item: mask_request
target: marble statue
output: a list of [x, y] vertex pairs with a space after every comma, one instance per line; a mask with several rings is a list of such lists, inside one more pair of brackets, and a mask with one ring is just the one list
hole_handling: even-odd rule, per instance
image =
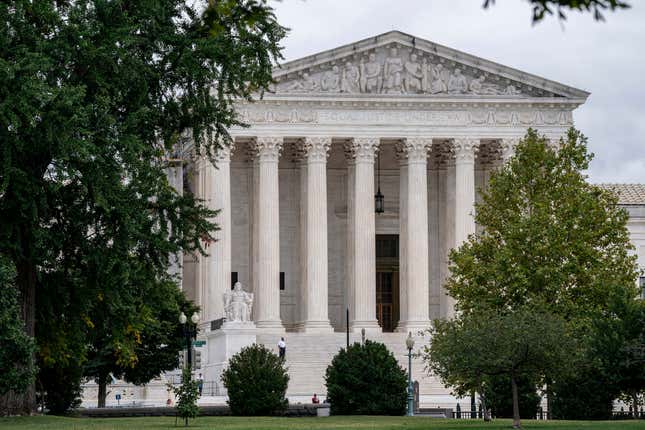
[[397, 48], [391, 48], [389, 57], [385, 59], [384, 68], [382, 93], [388, 93], [399, 94], [403, 92], [402, 80], [403, 64], [402, 59], [399, 57]]
[[468, 84], [465, 76], [461, 72], [460, 68], [456, 68], [454, 72], [450, 77], [448, 84], [448, 92], [451, 94], [462, 94], [468, 92]]
[[447, 92], [448, 90], [446, 79], [446, 74], [448, 71], [443, 69], [442, 64], [438, 64], [432, 68], [432, 81], [430, 91], [433, 94]]
[[477, 95], [496, 95], [500, 93], [499, 88], [493, 84], [489, 84], [485, 83], [485, 75], [480, 75], [472, 80], [469, 85], [470, 93]]
[[504, 91], [504, 95], [520, 95], [521, 93], [522, 92], [513, 85], [508, 85]]
[[341, 80], [341, 92], [352, 93], [356, 93], [360, 91], [360, 73], [358, 67], [354, 65], [350, 62], [347, 62], [343, 70]]
[[302, 76], [302, 80], [295, 80], [292, 84], [288, 89], [292, 91], [303, 92], [315, 92], [318, 88], [318, 83], [310, 74], [305, 72]]
[[328, 91], [335, 92], [339, 91], [340, 87], [340, 78], [339, 67], [335, 65], [332, 69], [325, 72], [322, 77], [321, 82], [321, 89], [324, 91]]
[[224, 311], [227, 322], [247, 322], [252, 321], [251, 317], [252, 313], [253, 299], [253, 294], [244, 291], [240, 282], [236, 282], [232, 291], [224, 293]]
[[410, 59], [405, 64], [404, 86], [406, 93], [418, 93], [423, 91], [423, 87], [422, 82], [424, 78], [424, 75], [422, 67], [417, 61], [417, 57], [416, 54], [411, 54]]
[[377, 61], [375, 53], [370, 53], [368, 62], [366, 64], [362, 59], [360, 66], [360, 83], [361, 91], [367, 93], [377, 93], [381, 85], [381, 65]]

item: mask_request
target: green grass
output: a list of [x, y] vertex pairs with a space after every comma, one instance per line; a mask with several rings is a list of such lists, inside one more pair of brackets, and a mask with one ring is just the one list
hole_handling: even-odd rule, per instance
[[[511, 420], [496, 420], [490, 423], [484, 423], [478, 420], [444, 420], [422, 417], [380, 417], [360, 416], [354, 417], [303, 418], [281, 418], [205, 417], [190, 421], [189, 428], [194, 429], [274, 430], [283, 429], [302, 429], [306, 430], [327, 429], [333, 430], [348, 429], [377, 429], [381, 430], [400, 429], [426, 429], [435, 430], [484, 429], [488, 430], [509, 429], [511, 425]], [[5, 430], [43, 430], [47, 429], [76, 430], [127, 430], [150, 429], [169, 429], [174, 428], [175, 419], [170, 417], [121, 418], [101, 419], [70, 418], [36, 416], [28, 417], [0, 418], [0, 429]], [[645, 421], [606, 421], [602, 422], [580, 421], [531, 421], [527, 420], [523, 422], [524, 428], [546, 430], [552, 429], [563, 430], [581, 429], [586, 430], [628, 430], [645, 429]]]

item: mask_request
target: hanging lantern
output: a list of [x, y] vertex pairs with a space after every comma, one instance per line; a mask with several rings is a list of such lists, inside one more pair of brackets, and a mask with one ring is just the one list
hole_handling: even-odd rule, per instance
[[377, 192], [375, 195], [375, 212], [378, 214], [384, 213], [384, 196], [381, 192], [380, 185], [380, 152], [377, 159], [378, 166], [377, 164], [377, 181], [378, 185]]

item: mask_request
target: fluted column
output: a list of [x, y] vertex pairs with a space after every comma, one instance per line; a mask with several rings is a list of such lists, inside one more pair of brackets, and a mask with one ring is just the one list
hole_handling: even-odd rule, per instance
[[215, 156], [216, 167], [211, 167], [209, 178], [211, 182], [209, 187], [211, 191], [212, 198], [211, 203], [212, 208], [219, 211], [214, 221], [218, 224], [219, 230], [213, 233], [215, 241], [211, 243], [209, 251], [210, 257], [208, 261], [210, 277], [206, 295], [207, 304], [206, 309], [207, 313], [203, 317], [205, 321], [210, 321], [224, 317], [223, 306], [223, 294], [230, 289], [231, 281], [231, 195], [230, 168], [230, 156], [234, 147], [222, 147]]
[[306, 265], [303, 279], [305, 283], [304, 312], [304, 317], [301, 324], [302, 330], [306, 332], [331, 332], [332, 328], [329, 322], [328, 313], [328, 243], [327, 220], [327, 180], [326, 173], [328, 152], [331, 144], [331, 137], [309, 137], [304, 140], [302, 149], [306, 171], [306, 175], [302, 175], [306, 182], [305, 203], [305, 218], [304, 223], [305, 241], [304, 248]]
[[348, 267], [349, 286], [354, 290], [349, 292], [350, 322], [350, 329], [355, 332], [360, 332], [363, 327], [368, 331], [380, 331], [376, 316], [376, 302], [375, 231], [374, 172], [374, 166], [375, 154], [378, 149], [379, 138], [355, 138], [348, 142], [346, 149], [349, 167], [348, 177], [352, 180], [349, 185], [350, 199], [348, 206], [348, 231], [350, 243], [348, 247], [351, 263]]
[[[474, 171], [475, 157], [480, 143], [478, 139], [455, 139], [453, 143], [453, 148], [455, 159], [455, 248], [459, 247], [463, 242], [467, 240], [468, 236], [475, 233], [474, 207], [475, 199], [475, 178]], [[450, 298], [447, 302], [448, 309], [446, 315], [450, 318], [454, 316], [454, 299]]]
[[424, 138], [410, 138], [400, 142], [397, 149], [402, 165], [401, 178], [402, 183], [401, 192], [400, 222], [401, 226], [401, 275], [401, 317], [397, 330], [403, 332], [424, 330], [428, 328], [430, 323], [429, 314], [429, 262], [427, 178], [427, 155], [432, 143], [432, 139]]
[[[169, 160], [169, 164], [166, 173], [169, 185], [172, 187], [179, 196], [183, 196], [183, 160], [177, 157]], [[179, 287], [183, 289], [182, 282], [183, 251], [179, 251], [169, 256], [170, 265], [168, 271], [169, 274], [177, 279]], [[169, 223], [169, 229], [172, 230], [173, 226]]]
[[283, 330], [280, 315], [280, 294], [279, 285], [280, 261], [279, 222], [279, 188], [278, 165], [283, 139], [279, 137], [257, 137], [255, 144], [257, 161], [258, 181], [256, 212], [254, 221], [257, 225], [258, 240], [257, 245], [257, 277], [254, 290], [255, 298], [254, 311], [257, 328]]

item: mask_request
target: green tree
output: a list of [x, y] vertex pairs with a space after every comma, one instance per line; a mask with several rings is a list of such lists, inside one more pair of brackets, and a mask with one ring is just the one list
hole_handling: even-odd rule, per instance
[[34, 380], [36, 370], [34, 360], [35, 345], [33, 339], [24, 333], [24, 324], [20, 316], [17, 297], [18, 293], [14, 285], [15, 271], [10, 261], [0, 254], [0, 370], [0, 395], [7, 395], [5, 403], [0, 402], [0, 413], [12, 413], [12, 401], [14, 393], [18, 394], [25, 390]]
[[197, 404], [199, 393], [198, 382], [192, 379], [192, 373], [189, 366], [185, 366], [182, 372], [181, 384], [174, 389], [175, 394], [177, 397], [177, 403], [176, 408], [178, 416], [184, 419], [186, 428], [188, 425], [188, 420], [191, 418], [196, 418], [199, 413], [199, 408]]
[[222, 375], [222, 380], [227, 390], [231, 412], [235, 415], [251, 416], [264, 415], [271, 415], [282, 412], [286, 409], [288, 402], [285, 396], [288, 385], [289, 377], [284, 364], [284, 360], [280, 358], [270, 350], [262, 345], [254, 344], [244, 348], [230, 359], [227, 367]]
[[326, 370], [325, 378], [327, 389], [327, 397], [331, 405], [331, 413], [335, 415], [401, 415], [405, 412], [407, 396], [407, 379], [406, 372], [398, 364], [397, 360], [384, 344], [367, 340], [362, 344], [356, 343], [340, 350]]
[[633, 249], [626, 226], [628, 214], [617, 205], [617, 196], [588, 182], [581, 172], [587, 169], [592, 156], [586, 150], [586, 137], [572, 128], [565, 139], [561, 140], [557, 151], [533, 130], [529, 129], [526, 136], [517, 146], [515, 156], [502, 168], [491, 175], [488, 189], [482, 192], [482, 200], [475, 208], [475, 222], [483, 228], [481, 232], [450, 253], [451, 276], [447, 282], [448, 293], [456, 299], [456, 308], [463, 313], [475, 312], [480, 308], [504, 310], [530, 306], [547, 310], [588, 329], [593, 318], [608, 307], [608, 303], [613, 294], [636, 296], [637, 267], [635, 257], [628, 254]]
[[[508, 388], [512, 387], [509, 375], [499, 375], [487, 378], [487, 382], [483, 396], [492, 415], [499, 418], [513, 418], [513, 404], [512, 391]], [[535, 381], [525, 377], [519, 377], [517, 381], [519, 415], [525, 417], [536, 417], [541, 399], [541, 397], [537, 391], [537, 385]]]
[[429, 369], [458, 395], [464, 395], [474, 391], [485, 394], [489, 389], [492, 378], [503, 376], [509, 378], [512, 398], [513, 428], [521, 428], [518, 382], [524, 378], [539, 384], [544, 383], [546, 375], [554, 376], [566, 371], [568, 363], [576, 352], [575, 340], [569, 333], [566, 322], [562, 318], [552, 314], [525, 308], [503, 314], [495, 310], [480, 310], [476, 313], [466, 314], [457, 319], [447, 321], [441, 320], [436, 321], [429, 333], [432, 337], [431, 345], [424, 347], [422, 354]]
[[[631, 7], [627, 1], [617, 0], [528, 0], [533, 12], [533, 22], [539, 22], [548, 15], [553, 15], [555, 11], [560, 19], [566, 20], [566, 11], [591, 12], [595, 20], [600, 21], [604, 20], [603, 12], [607, 10], [612, 11]], [[487, 8], [495, 3], [495, 0], [484, 0], [484, 8]]]
[[[188, 130], [195, 153], [211, 156], [230, 140], [225, 129], [239, 124], [234, 107], [235, 100], [248, 99], [269, 86], [273, 61], [281, 56], [279, 43], [285, 33], [265, 0], [189, 2], [177, 0], [55, 0], [41, 1], [15, 0], [0, 4], [0, 18], [5, 30], [0, 33], [0, 179], [0, 246], [16, 267], [21, 315], [28, 336], [38, 335], [40, 361], [49, 366], [70, 367], [74, 360], [84, 363], [95, 308], [126, 303], [129, 298], [111, 289], [123, 280], [144, 279], [146, 274], [159, 274], [168, 264], [168, 255], [181, 251], [201, 251], [200, 238], [209, 238], [214, 226], [209, 220], [214, 214], [191, 195], [179, 196], [169, 188], [164, 171], [166, 154], [174, 151]], [[137, 360], [135, 350], [144, 324], [138, 316], [129, 324], [122, 320], [114, 326], [127, 330], [112, 333], [120, 361]], [[23, 397], [21, 409], [26, 412], [34, 408], [34, 388]], [[139, 266], [130, 261], [139, 258]]]

